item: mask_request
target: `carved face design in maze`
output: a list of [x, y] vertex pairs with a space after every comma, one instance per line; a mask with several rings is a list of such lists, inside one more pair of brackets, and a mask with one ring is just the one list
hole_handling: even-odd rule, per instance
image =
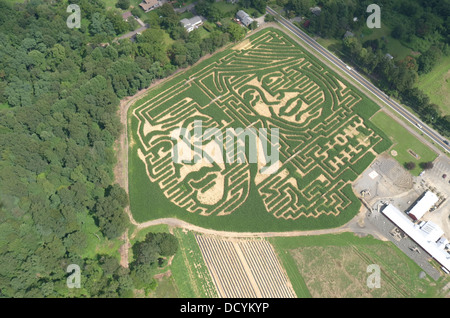
[[[242, 206], [248, 198], [251, 186], [255, 186], [268, 212], [278, 218], [296, 219], [303, 215], [315, 217], [323, 213], [336, 215], [352, 202], [341, 192], [349, 181], [343, 174], [348, 164], [355, 163], [381, 139], [365, 126], [362, 119], [353, 112], [351, 108], [362, 99], [325, 70], [311, 63], [298, 49], [275, 33], [267, 32], [247, 45], [245, 49], [233, 51], [215, 63], [206, 66], [185, 80], [172, 80], [173, 86], [166, 85], [154, 96], [134, 110], [134, 116], [138, 119], [139, 157], [144, 163], [151, 182], [157, 183], [168, 200], [192, 213], [199, 213], [203, 215], [227, 215]], [[212, 158], [225, 155], [217, 150], [219, 136], [212, 136], [205, 133], [208, 128], [218, 128], [226, 140], [226, 129], [265, 128], [269, 131], [274, 128], [279, 128], [279, 157], [276, 170], [271, 174], [263, 174], [264, 160], [257, 162], [257, 169], [251, 169], [251, 163], [223, 163], [216, 161], [201, 160], [188, 163], [176, 163], [173, 159], [173, 149], [179, 141], [171, 138], [173, 131], [184, 127], [189, 133], [193, 144], [200, 137], [204, 138], [201, 147], [204, 154]], [[201, 121], [203, 128], [202, 136], [195, 132], [194, 121]], [[269, 140], [255, 139], [258, 145]], [[192, 151], [192, 160], [197, 155]]]

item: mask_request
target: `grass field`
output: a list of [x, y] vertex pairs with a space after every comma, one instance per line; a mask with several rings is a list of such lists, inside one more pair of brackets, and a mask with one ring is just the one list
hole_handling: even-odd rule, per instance
[[214, 298], [218, 296], [212, 280], [205, 263], [204, 262], [193, 232], [177, 228], [174, 231], [174, 235], [178, 238], [180, 248], [173, 260], [170, 268], [174, 282], [177, 287], [179, 297], [186, 298]]
[[[371, 121], [377, 126], [384, 131], [385, 134], [389, 136], [393, 144], [390, 151], [394, 150], [397, 152], [397, 156], [392, 156], [401, 164], [403, 165], [408, 162], [412, 162], [416, 163], [416, 168], [410, 172], [414, 175], [419, 175], [422, 170], [419, 165], [422, 162], [432, 161], [437, 158], [437, 154], [435, 153], [428, 147], [422, 143], [415, 137], [411, 134], [403, 127], [385, 113], [380, 111], [371, 118]], [[417, 159], [407, 151], [411, 150], [421, 158]]]
[[[360, 204], [351, 189], [351, 183], [370, 164], [377, 154], [383, 152], [391, 145], [385, 134], [368, 120], [380, 108], [305, 51], [282, 31], [268, 28], [254, 34], [250, 38], [230, 49], [222, 52], [155, 88], [129, 110], [129, 135], [130, 141], [129, 164], [131, 210], [136, 220], [141, 221], [163, 217], [176, 217], [204, 227], [238, 231], [268, 231], [336, 227], [348, 221], [358, 212]], [[206, 127], [214, 127], [222, 131], [228, 128], [263, 128], [278, 127], [280, 131], [279, 169], [275, 174], [263, 175], [259, 169], [272, 166], [260, 161], [257, 165], [241, 164], [174, 164], [169, 151], [174, 145], [169, 133], [179, 126], [190, 127], [195, 119], [201, 119]], [[261, 143], [269, 141], [269, 137], [258, 137]], [[203, 153], [213, 155], [204, 148]], [[233, 147], [238, 144], [235, 138]]]
[[[154, 298], [214, 298], [218, 296], [215, 288], [206, 266], [204, 262], [193, 232], [188, 231], [178, 228], [169, 229], [168, 225], [157, 225], [140, 230], [135, 237], [129, 240], [133, 246], [136, 242], [144, 240], [147, 233], [154, 233], [163, 232], [167, 233], [172, 232], [178, 240], [179, 248], [172, 260], [171, 264], [168, 264], [161, 268], [156, 268], [154, 273], [157, 284], [156, 289], [151, 292], [147, 297]], [[144, 297], [143, 291], [137, 291], [136, 297]], [[132, 249], [130, 249], [129, 254], [130, 262], [132, 259]]]
[[[302, 293], [300, 297], [338, 297], [342, 298], [353, 297], [380, 297], [387, 298], [402, 297], [406, 298], [421, 297], [442, 297], [441, 289], [449, 280], [440, 279], [437, 283], [428, 277], [420, 280], [419, 275], [421, 268], [390, 242], [384, 242], [368, 237], [360, 238], [350, 233], [343, 234], [285, 238], [273, 238], [269, 239], [282, 260], [292, 284], [297, 293]], [[372, 264], [379, 265], [381, 270], [380, 288], [371, 289], [367, 287], [367, 281], [369, 274], [366, 267]]]
[[430, 73], [426, 74], [420, 76], [417, 86], [421, 89], [427, 94], [430, 99], [431, 103], [434, 103], [438, 105], [442, 111], [443, 115], [450, 115], [450, 55], [442, 58], [433, 69]]

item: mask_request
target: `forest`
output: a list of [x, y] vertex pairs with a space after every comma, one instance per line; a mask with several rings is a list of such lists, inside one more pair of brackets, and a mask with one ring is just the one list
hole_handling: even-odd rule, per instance
[[[298, 25], [312, 34], [327, 39], [334, 39], [339, 40], [332, 50], [363, 72], [379, 87], [389, 95], [397, 98], [416, 112], [423, 121], [431, 125], [444, 136], [450, 137], [450, 115], [443, 113], [443, 106], [430, 102], [430, 97], [416, 85], [420, 75], [429, 73], [439, 62], [441, 57], [450, 55], [450, 0], [382, 0], [375, 2], [381, 7], [381, 20], [383, 30], [389, 30], [389, 34], [377, 38], [365, 39], [364, 34], [369, 34], [366, 24], [366, 20], [370, 13], [366, 12], [367, 7], [374, 1], [334, 0], [275, 0], [276, 4], [284, 8], [288, 17], [299, 16], [305, 18]], [[409, 49], [407, 56], [395, 59], [387, 58], [387, 53], [395, 54], [387, 49], [388, 36], [399, 45]], [[321, 10], [319, 15], [311, 12], [310, 7], [319, 6]]]
[[[13, 3], [0, 0], [0, 262], [0, 297], [131, 297], [135, 289], [155, 287], [152, 275], [155, 267], [160, 266], [165, 258], [175, 253], [177, 249], [176, 239], [170, 235], [148, 236], [144, 242], [135, 247], [135, 259], [127, 269], [119, 265], [118, 248], [124, 242], [119, 238], [130, 225], [123, 208], [128, 205], [127, 193], [114, 182], [113, 168], [116, 162], [114, 144], [122, 129], [117, 113], [120, 99], [149, 86], [154, 80], [168, 76], [178, 69], [194, 63], [201, 57], [228, 43], [235, 34], [217, 28], [201, 38], [195, 30], [188, 35], [179, 24], [179, 17], [168, 3], [150, 16], [152, 27], [145, 31], [134, 41], [127, 39], [116, 41], [116, 37], [129, 29], [116, 8], [106, 10], [101, 0], [74, 0], [82, 9], [81, 28], [67, 28], [67, 3], [42, 0], [32, 0], [25, 3]], [[68, 264], [78, 264], [81, 269], [81, 289], [69, 289], [66, 285]]]

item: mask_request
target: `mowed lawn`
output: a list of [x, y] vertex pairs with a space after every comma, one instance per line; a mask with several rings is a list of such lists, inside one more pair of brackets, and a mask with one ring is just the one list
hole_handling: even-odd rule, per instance
[[[389, 151], [389, 154], [396, 159], [399, 163], [403, 165], [408, 162], [413, 162], [416, 164], [416, 168], [410, 172], [414, 175], [419, 175], [422, 170], [419, 165], [424, 162], [431, 161], [437, 158], [437, 154], [419, 140], [396, 121], [380, 110], [370, 120], [386, 134], [391, 140], [393, 144]], [[411, 150], [420, 157], [418, 160], [407, 151]], [[394, 151], [398, 152], [396, 156], [392, 156], [391, 152]]]
[[433, 69], [430, 73], [420, 76], [418, 82], [417, 87], [423, 90], [429, 97], [431, 102], [436, 104], [440, 107], [443, 115], [450, 115], [450, 55], [442, 58]]
[[[344, 233], [315, 236], [289, 237], [268, 238], [269, 242], [273, 245], [285, 268], [298, 297], [329, 298], [386, 298], [392, 298], [401, 297], [405, 298], [420, 297], [442, 297], [441, 289], [449, 279], [436, 282], [428, 276], [420, 280], [419, 275], [422, 269], [391, 242], [385, 242], [369, 237], [358, 237], [352, 233]], [[367, 272], [368, 265], [377, 264], [380, 268], [380, 288], [368, 288], [367, 282], [373, 271]]]

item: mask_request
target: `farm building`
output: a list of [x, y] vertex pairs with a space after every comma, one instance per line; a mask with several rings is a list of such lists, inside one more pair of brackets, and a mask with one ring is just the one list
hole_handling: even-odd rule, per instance
[[146, 12], [148, 12], [160, 6], [161, 6], [161, 2], [157, 0], [144, 0], [138, 5]]
[[242, 23], [244, 25], [247, 27], [254, 21], [245, 11], [241, 10], [239, 10], [236, 14], [236, 16]]
[[436, 242], [443, 236], [444, 232], [439, 226], [429, 221], [425, 222], [421, 222], [419, 225], [423, 235], [425, 236], [427, 240], [432, 242]]
[[437, 196], [437, 195], [430, 191], [427, 191], [423, 196], [413, 207], [408, 213], [408, 214], [412, 219], [416, 220], [420, 220], [426, 212], [427, 213], [439, 200]]
[[180, 21], [180, 22], [187, 32], [190, 32], [197, 28], [203, 24], [203, 19], [199, 16], [195, 16], [189, 19], [185, 18]]
[[381, 212], [406, 234], [419, 245], [431, 256], [439, 263], [441, 264], [444, 271], [450, 271], [450, 255], [446, 250], [442, 248], [442, 239], [435, 241], [434, 240], [441, 231], [437, 226], [427, 221], [421, 228], [420, 225], [415, 224], [393, 205], [388, 204]]

